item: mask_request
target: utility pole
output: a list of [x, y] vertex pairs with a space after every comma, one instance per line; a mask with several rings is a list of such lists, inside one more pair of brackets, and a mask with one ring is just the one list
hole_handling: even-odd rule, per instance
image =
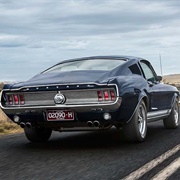
[[161, 72], [161, 77], [163, 75], [162, 70], [162, 65], [161, 54], [159, 53], [160, 66]]

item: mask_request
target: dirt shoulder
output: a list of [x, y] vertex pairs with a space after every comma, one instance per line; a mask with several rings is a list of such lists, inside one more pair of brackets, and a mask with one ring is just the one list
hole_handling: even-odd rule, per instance
[[180, 91], [180, 74], [173, 74], [175, 75], [171, 75], [163, 76], [163, 82], [167, 84], [170, 84], [176, 86]]

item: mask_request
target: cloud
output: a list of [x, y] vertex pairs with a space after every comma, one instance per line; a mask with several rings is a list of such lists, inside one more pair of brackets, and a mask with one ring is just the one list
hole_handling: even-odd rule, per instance
[[[24, 0], [1, 0], [0, 5], [0, 61], [3, 68], [0, 73], [0, 79], [8, 80], [10, 77], [18, 79], [26, 79], [61, 60], [76, 57], [95, 55], [123, 54], [128, 55], [141, 56], [149, 60], [157, 67], [159, 67], [159, 53], [161, 53], [165, 74], [179, 72], [178, 66], [180, 55], [179, 51], [180, 39], [180, 1], [174, 1], [158, 0], [154, 1], [138, 0], [123, 1], [111, 0], [102, 1], [92, 0], [63, 0], [59, 1], [55, 0]], [[170, 68], [169, 63], [176, 64]], [[7, 69], [10, 73], [6, 75]]]
[[0, 47], [3, 48], [10, 48], [17, 47], [26, 46], [26, 38], [20, 36], [12, 35], [8, 35], [0, 34]]

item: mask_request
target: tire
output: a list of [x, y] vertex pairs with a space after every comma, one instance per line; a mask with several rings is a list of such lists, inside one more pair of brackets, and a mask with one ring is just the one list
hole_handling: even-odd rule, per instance
[[25, 127], [24, 130], [26, 137], [30, 142], [36, 143], [47, 142], [49, 139], [51, 135], [52, 131], [51, 129], [45, 128], [29, 127]]
[[128, 123], [123, 126], [123, 133], [126, 139], [131, 142], [141, 142], [145, 140], [147, 132], [147, 111], [146, 106], [143, 100], [142, 99], [138, 106], [132, 118]]
[[174, 103], [170, 114], [167, 118], [163, 119], [163, 123], [165, 128], [169, 129], [173, 129], [178, 127], [179, 123], [180, 116], [179, 113], [179, 106], [177, 98]]

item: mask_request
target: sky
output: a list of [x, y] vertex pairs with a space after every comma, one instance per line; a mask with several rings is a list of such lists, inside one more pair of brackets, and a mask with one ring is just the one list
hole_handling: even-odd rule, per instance
[[66, 59], [98, 55], [124, 55], [141, 57], [150, 61], [158, 75], [161, 75], [160, 56], [162, 64], [162, 75], [173, 74], [180, 74], [180, 1], [178, 0], [84, 0], [0, 0], [0, 81], [26, 81], [38, 73], [59, 62]]

